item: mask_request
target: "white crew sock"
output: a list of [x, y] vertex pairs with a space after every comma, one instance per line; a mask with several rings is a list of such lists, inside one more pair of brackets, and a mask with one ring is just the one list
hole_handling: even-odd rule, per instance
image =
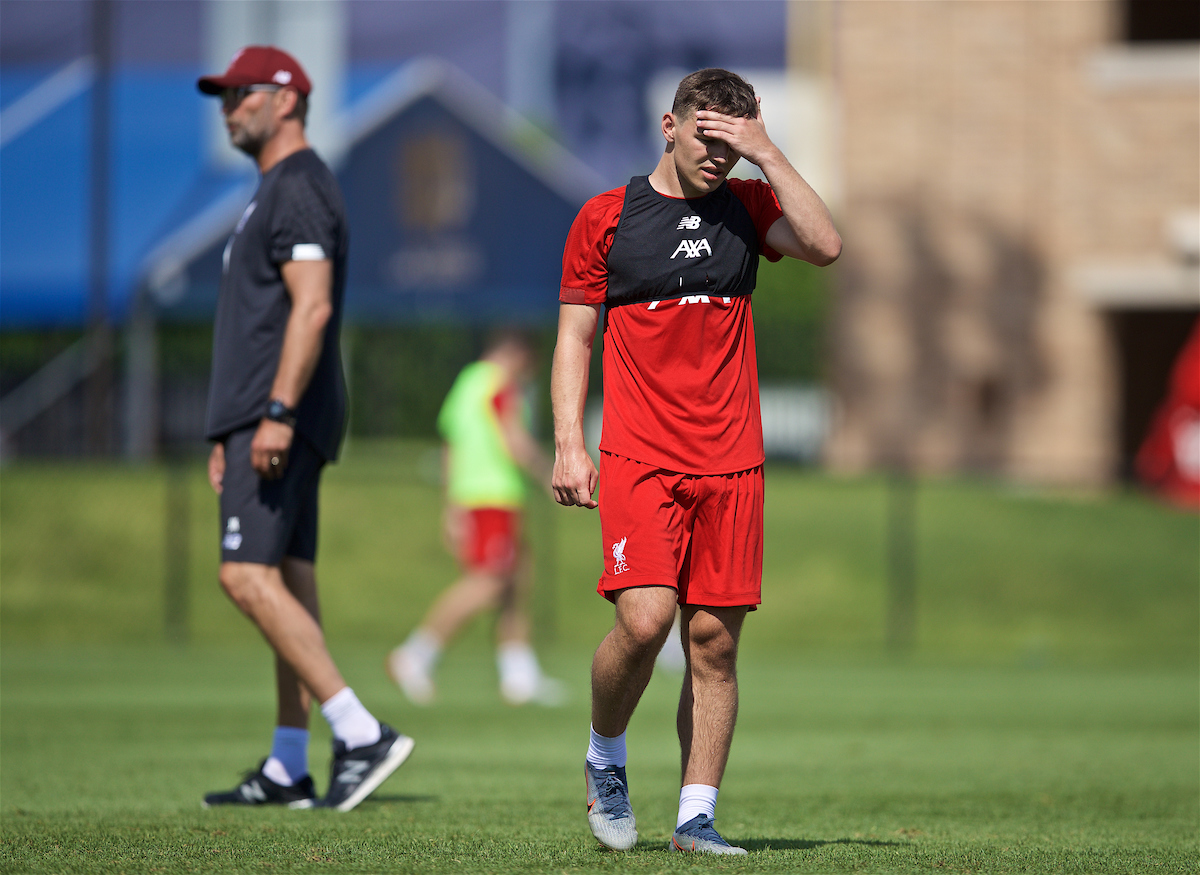
[[404, 651], [406, 655], [423, 674], [431, 674], [436, 666], [442, 651], [442, 644], [435, 636], [422, 628], [418, 628], [412, 632], [403, 644]]
[[681, 787], [680, 798], [676, 829], [702, 813], [711, 819], [715, 816], [715, 807], [719, 788], [708, 785], [698, 784], [688, 784]]
[[320, 705], [321, 711], [328, 722], [334, 737], [344, 742], [348, 750], [376, 743], [381, 739], [381, 731], [379, 723], [359, 701], [351, 688], [346, 687]]
[[277, 726], [274, 731], [271, 754], [262, 768], [263, 775], [280, 786], [291, 786], [309, 773], [308, 764], [308, 753], [309, 733], [307, 729], [288, 726]]
[[590, 731], [590, 740], [586, 759], [592, 766], [600, 768], [607, 766], [614, 766], [623, 767], [627, 764], [626, 735], [625, 731], [616, 737], [607, 737], [598, 735], [592, 727]]

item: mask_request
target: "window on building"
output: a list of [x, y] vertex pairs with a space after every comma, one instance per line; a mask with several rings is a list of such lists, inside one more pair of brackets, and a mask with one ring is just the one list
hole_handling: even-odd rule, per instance
[[1200, 40], [1200, 3], [1195, 0], [1124, 0], [1125, 39], [1132, 43], [1195, 41]]

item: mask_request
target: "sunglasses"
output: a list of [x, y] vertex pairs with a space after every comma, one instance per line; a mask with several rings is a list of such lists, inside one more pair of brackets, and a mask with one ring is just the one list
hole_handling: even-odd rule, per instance
[[236, 108], [251, 92], [274, 92], [280, 90], [281, 85], [258, 84], [226, 88], [221, 91], [222, 106], [228, 110]]

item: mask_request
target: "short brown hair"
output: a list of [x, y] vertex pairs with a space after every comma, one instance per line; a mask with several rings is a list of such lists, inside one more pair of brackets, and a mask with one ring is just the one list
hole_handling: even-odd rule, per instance
[[753, 87], [738, 75], [720, 68], [706, 68], [688, 75], [679, 83], [672, 108], [672, 114], [685, 117], [701, 110], [712, 110], [735, 117], [755, 118], [758, 114], [758, 105]]
[[308, 110], [308, 96], [302, 92], [296, 90], [297, 100], [292, 110], [285, 118], [299, 120], [302, 126], [306, 126], [306, 118]]

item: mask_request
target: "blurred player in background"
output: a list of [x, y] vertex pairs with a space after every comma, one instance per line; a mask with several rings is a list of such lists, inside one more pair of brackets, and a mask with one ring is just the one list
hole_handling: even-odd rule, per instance
[[[598, 648], [592, 664], [592, 728], [585, 766], [589, 826], [599, 841], [612, 849], [629, 849], [638, 839], [626, 775], [626, 729], [680, 605], [685, 667], [677, 720], [683, 775], [676, 825], [669, 850], [741, 855], [714, 830], [716, 798], [729, 753], [738, 705], [736, 661], [743, 619], [760, 603], [764, 457], [750, 298], [760, 255], [774, 261], [785, 255], [824, 266], [839, 256], [842, 243], [824, 204], [769, 138], [752, 86], [728, 71], [707, 68], [684, 78], [661, 125], [666, 147], [653, 173], [588, 201], [573, 224], [564, 250], [559, 329], [551, 386], [556, 448], [553, 487], [558, 503], [599, 509], [606, 565], [597, 590], [615, 604], [615, 626]], [[604, 407], [599, 474], [585, 448], [583, 426], [591, 348], [604, 305]], [[760, 167], [768, 183], [726, 178], [741, 156]]]
[[320, 629], [315, 572], [319, 481], [324, 464], [336, 459], [344, 431], [346, 398], [338, 344], [349, 236], [341, 193], [332, 173], [309, 147], [304, 127], [311, 82], [295, 59], [274, 47], [250, 46], [239, 51], [224, 74], [199, 79], [201, 92], [219, 97], [232, 143], [254, 159], [263, 177], [226, 246], [216, 318], [206, 434], [214, 443], [208, 466], [210, 482], [219, 495], [222, 530], [220, 583], [231, 599], [255, 623], [276, 654], [278, 719], [270, 755], [233, 790], [205, 796], [205, 805], [276, 803], [299, 809], [315, 805], [316, 795], [307, 760], [309, 703], [315, 697], [333, 732], [331, 784], [321, 804], [344, 811], [353, 808], [408, 757], [414, 741], [378, 721], [359, 701], [332, 661]]
[[1166, 396], [1156, 412], [1135, 459], [1135, 470], [1143, 482], [1152, 488], [1163, 498], [1183, 508], [1200, 511], [1200, 319], [1197, 319], [1170, 372]]
[[386, 666], [391, 677], [414, 704], [429, 704], [435, 697], [433, 673], [442, 651], [471, 619], [482, 611], [497, 611], [497, 660], [502, 698], [511, 704], [558, 704], [563, 698], [562, 684], [543, 675], [530, 642], [529, 596], [531, 572], [521, 533], [522, 507], [526, 493], [522, 470], [549, 489], [551, 470], [550, 462], [529, 432], [525, 392], [535, 372], [535, 356], [530, 341], [517, 331], [502, 331], [490, 341], [482, 357], [462, 370], [448, 394], [438, 415], [438, 428], [445, 441], [446, 510], [445, 527], [447, 543], [462, 565], [463, 575], [439, 596], [418, 628], [388, 656]]

